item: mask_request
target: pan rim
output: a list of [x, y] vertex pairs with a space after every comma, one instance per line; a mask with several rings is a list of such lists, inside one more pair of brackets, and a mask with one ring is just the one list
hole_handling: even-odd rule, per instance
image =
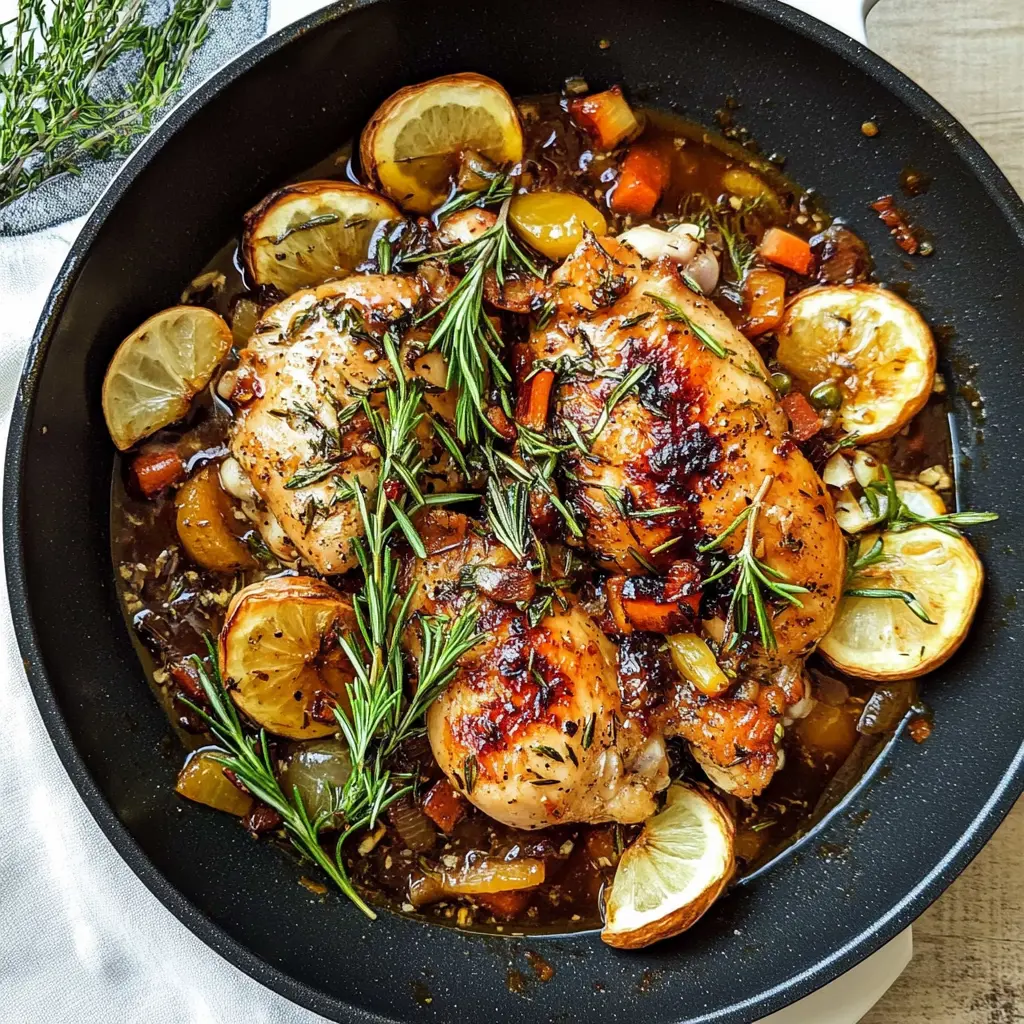
[[[372, 7], [377, 0], [340, 0], [253, 44], [183, 97], [127, 159], [96, 202], [55, 279], [28, 348], [11, 415], [5, 458], [3, 535], [7, 584], [13, 622], [30, 687], [51, 741], [80, 797], [119, 856], [159, 901], [210, 948], [258, 982], [298, 1004], [329, 1017], [383, 1022], [392, 1020], [307, 985], [257, 956], [208, 917], [159, 871], [114, 812], [74, 744], [46, 674], [27, 588], [22, 534], [26, 519], [21, 483], [27, 440], [41, 374], [58, 320], [92, 246], [108, 216], [139, 175], [192, 116], [256, 64], [306, 34], [357, 9]], [[1024, 744], [962, 837], [921, 881], [881, 918], [812, 966], [753, 997], [691, 1019], [695, 1021], [747, 1021], [752, 1008], [762, 1017], [807, 995], [847, 971], [898, 934], [933, 902], [983, 847], [1024, 788]], [[955, 118], [919, 86], [866, 47], [816, 19], [775, 0], [713, 0], [765, 18], [808, 39], [867, 75], [944, 136], [1024, 245], [1024, 202], [986, 151]]]

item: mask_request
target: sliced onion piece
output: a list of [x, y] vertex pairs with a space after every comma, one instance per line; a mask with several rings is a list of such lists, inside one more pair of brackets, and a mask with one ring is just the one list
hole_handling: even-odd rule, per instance
[[441, 871], [440, 877], [446, 892], [450, 894], [485, 894], [536, 887], [545, 881], [544, 861], [533, 858], [525, 858], [514, 860], [506, 860], [490, 856], [469, 859], [459, 868]]
[[333, 801], [333, 792], [343, 786], [351, 773], [351, 761], [347, 745], [334, 737], [306, 742], [300, 745], [286, 758], [278, 774], [278, 779], [284, 793], [290, 798], [296, 788], [311, 819], [331, 810]]

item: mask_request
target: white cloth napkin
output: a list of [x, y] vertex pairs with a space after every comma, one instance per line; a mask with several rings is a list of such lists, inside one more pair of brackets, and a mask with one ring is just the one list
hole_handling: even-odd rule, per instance
[[[0, 586], [0, 626], [6, 658], [0, 666], [0, 721], [5, 725], [0, 760], [0, 971], [3, 1020], [24, 1024], [308, 1024], [325, 1019], [293, 1004], [255, 982], [204, 945], [166, 910], [116, 854], [83, 804], [55, 754], [28, 687], [12, 626], [6, 587]], [[10, 410], [28, 343], [52, 281], [86, 218], [82, 217], [32, 234], [0, 238], [0, 410], [5, 442]], [[869, 961], [840, 981], [844, 989], [800, 1011], [793, 1007], [783, 1019], [853, 1024], [878, 996], [909, 960], [909, 932], [899, 949]], [[322, 5], [321, 0], [272, 0], [267, 31], [272, 31]]]

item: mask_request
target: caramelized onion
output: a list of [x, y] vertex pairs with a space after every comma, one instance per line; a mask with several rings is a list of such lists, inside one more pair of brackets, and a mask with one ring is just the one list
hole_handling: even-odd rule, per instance
[[343, 786], [351, 772], [351, 763], [346, 745], [334, 737], [307, 742], [296, 746], [295, 750], [285, 761], [279, 776], [279, 781], [284, 792], [290, 797], [294, 787], [298, 789], [306, 811], [311, 819], [331, 809], [332, 791]]
[[414, 800], [407, 796], [398, 799], [388, 809], [388, 818], [404, 844], [411, 850], [418, 853], [427, 851], [433, 848], [437, 839], [437, 834], [431, 822]]
[[467, 894], [490, 893], [534, 887], [543, 883], [545, 876], [544, 862], [538, 859], [526, 858], [508, 861], [486, 856], [480, 856], [473, 859], [467, 859], [461, 867], [451, 870], [445, 869], [441, 871], [440, 878], [447, 894]]
[[915, 703], [917, 695], [916, 684], [914, 680], [894, 682], [877, 688], [867, 700], [857, 726], [858, 731], [865, 735], [879, 735], [893, 732]]

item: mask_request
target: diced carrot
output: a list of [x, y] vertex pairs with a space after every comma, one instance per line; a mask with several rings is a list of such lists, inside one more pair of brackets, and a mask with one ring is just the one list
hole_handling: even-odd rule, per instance
[[541, 370], [527, 381], [520, 393], [517, 414], [517, 418], [521, 424], [535, 431], [543, 431], [547, 423], [550, 397], [555, 375], [553, 370]]
[[675, 621], [679, 616], [679, 606], [676, 602], [664, 603], [658, 602], [651, 598], [624, 599], [623, 603], [626, 615], [634, 628], [649, 632], [667, 633], [681, 627], [675, 626]]
[[809, 243], [789, 232], [779, 228], [773, 227], [766, 232], [759, 247], [759, 253], [764, 259], [803, 275], [808, 275], [814, 260]]
[[464, 797], [456, 791], [446, 779], [442, 779], [429, 790], [424, 800], [422, 808], [425, 814], [445, 833], [450, 833], [467, 811], [467, 803]]
[[744, 293], [746, 312], [746, 320], [742, 332], [751, 337], [756, 336], [778, 327], [783, 318], [785, 303], [785, 278], [781, 275], [768, 270], [756, 269], [749, 272], [744, 283]]
[[805, 396], [798, 392], [793, 391], [782, 399], [781, 404], [791, 423], [791, 437], [798, 442], [803, 442], [814, 436], [821, 430], [823, 425], [821, 420]]
[[130, 474], [135, 487], [143, 496], [150, 498], [183, 479], [185, 475], [185, 466], [173, 445], [147, 447], [132, 460]]
[[477, 894], [472, 897], [475, 902], [487, 910], [495, 917], [504, 920], [511, 920], [521, 915], [528, 907], [533, 895], [533, 889], [523, 889], [483, 894]]
[[617, 184], [609, 199], [610, 208], [621, 215], [650, 216], [669, 182], [671, 166], [670, 155], [666, 152], [650, 146], [637, 145], [630, 148], [623, 163]]
[[683, 594], [677, 582], [662, 577], [628, 577], [622, 586], [622, 603], [625, 615], [632, 627], [643, 631], [667, 633], [691, 629], [694, 615], [700, 603], [700, 593]]
[[640, 126], [618, 85], [607, 91], [571, 100], [568, 106], [570, 115], [575, 123], [593, 137], [601, 148], [610, 150], [634, 134]]

